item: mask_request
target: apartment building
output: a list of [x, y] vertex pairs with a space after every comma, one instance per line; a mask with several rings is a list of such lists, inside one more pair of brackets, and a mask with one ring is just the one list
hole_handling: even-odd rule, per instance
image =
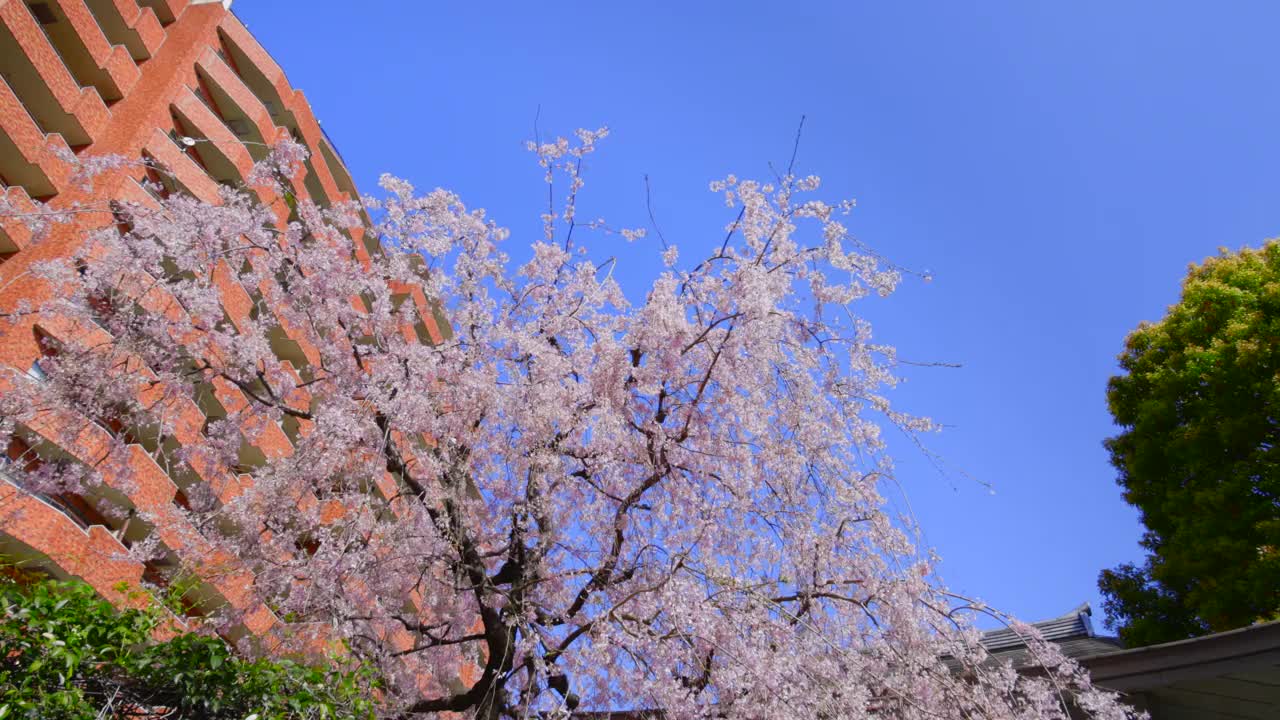
[[[321, 206], [359, 197], [350, 175], [301, 94], [289, 85], [284, 73], [224, 3], [205, 0], [0, 0], [0, 193], [0, 313], [41, 300], [48, 287], [27, 272], [35, 263], [70, 254], [90, 231], [114, 224], [110, 201], [155, 203], [153, 182], [209, 202], [218, 202], [220, 185], [242, 186], [251, 168], [277, 138], [290, 137], [308, 147], [310, 159], [293, 189]], [[181, 528], [185, 485], [203, 481], [219, 493], [253, 478], [210, 468], [200, 470], [201, 477], [170, 477], [142, 444], [129, 446], [129, 484], [93, 495], [33, 495], [20, 489], [0, 470], [0, 554], [59, 576], [82, 578], [105, 597], [123, 605], [146, 602], [133, 591], [165, 569], [129, 558], [126, 548], [149, 533], [159, 533], [174, 562], [205, 569], [191, 591], [192, 610], [229, 603], [243, 619], [235, 632], [263, 636], [278, 630], [284, 621], [247, 591], [251, 580], [233, 559], [201, 544], [199, 532]], [[9, 319], [0, 329], [0, 366], [39, 376], [45, 337], [57, 336], [56, 320], [38, 314]], [[177, 442], [201, 432], [213, 412], [232, 411], [246, 402], [233, 388], [219, 387], [209, 404], [195, 399], [181, 411]], [[86, 187], [74, 181], [74, 157], [111, 155], [144, 160], [169, 171], [162, 177], [140, 163]], [[35, 244], [21, 213], [79, 207], [72, 221]], [[272, 424], [256, 433], [251, 452], [265, 458], [290, 453], [292, 428]], [[32, 446], [55, 438], [54, 428], [28, 427], [9, 441], [6, 456], [11, 463], [30, 457]], [[279, 345], [280, 362], [300, 364], [315, 350], [284, 330]], [[90, 428], [75, 446], [55, 449], [88, 464], [100, 439]], [[104, 510], [104, 502], [141, 510], [167, 521], [146, 525]], [[291, 214], [287, 202], [258, 193], [284, 224]], [[357, 253], [377, 251], [376, 241], [352, 226]], [[225, 286], [229, 307], [248, 297], [232, 280]], [[430, 339], [439, 339], [438, 325], [428, 320]]]

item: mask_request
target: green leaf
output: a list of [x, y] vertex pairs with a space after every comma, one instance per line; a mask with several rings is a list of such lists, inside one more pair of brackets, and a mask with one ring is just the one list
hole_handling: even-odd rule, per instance
[[[173, 717], [206, 717], [219, 720], [239, 719], [248, 707], [258, 708], [253, 720], [299, 720], [319, 717], [349, 720], [373, 717], [374, 701], [357, 689], [357, 678], [374, 678], [371, 669], [360, 667], [355, 673], [283, 660], [241, 661], [221, 639], [184, 633], [164, 642], [151, 641], [150, 630], [158, 625], [152, 612], [118, 611], [83, 583], [32, 579], [21, 585], [0, 573], [0, 646], [8, 647], [14, 672], [0, 668], [0, 720], [23, 718], [62, 718], [79, 720], [97, 717], [96, 697], [87, 696], [80, 688], [118, 685], [121, 678], [129, 678], [128, 686], [139, 701], [159, 695], [181, 698]], [[60, 669], [56, 674], [43, 672], [51, 662]]]
[[1147, 531], [1142, 543], [1149, 553], [1142, 565], [1126, 564], [1104, 571], [1098, 579], [1108, 619], [1129, 647], [1159, 643], [1245, 626], [1280, 613], [1280, 506], [1273, 501], [1280, 493], [1280, 361], [1280, 241], [1270, 240], [1262, 248], [1220, 253], [1189, 269], [1179, 300], [1158, 323], [1143, 323], [1129, 335], [1119, 359], [1123, 373], [1109, 379], [1107, 402], [1120, 433], [1105, 442], [1127, 502], [1139, 509]]

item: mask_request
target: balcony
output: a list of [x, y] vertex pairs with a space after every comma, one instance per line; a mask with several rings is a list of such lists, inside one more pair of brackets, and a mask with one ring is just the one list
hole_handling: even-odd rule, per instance
[[180, 136], [190, 137], [196, 141], [188, 152], [208, 173], [218, 183], [235, 187], [243, 186], [244, 178], [251, 169], [253, 160], [240, 140], [204, 102], [200, 101], [194, 92], [188, 91], [170, 108], [175, 129]]
[[186, 113], [180, 113], [176, 106], [170, 106], [170, 117], [173, 121], [173, 129], [169, 133], [169, 139], [178, 150], [195, 164], [213, 181], [220, 184], [235, 184], [242, 179], [241, 173], [234, 163], [219, 149], [218, 144], [213, 141], [193, 123]]
[[135, 0], [83, 0], [87, 6], [110, 44], [125, 47], [135, 63], [141, 63], [151, 58], [164, 40], [165, 34], [153, 10], [139, 7]]
[[[5, 262], [29, 243], [31, 239], [31, 231], [22, 218], [10, 216], [6, 217], [0, 216], [0, 264]], [[38, 208], [21, 187], [0, 189], [0, 202], [7, 206], [10, 213], [20, 214], [37, 212]]]
[[66, 182], [72, 170], [63, 155], [70, 150], [60, 135], [46, 135], [34, 119], [25, 109], [8, 83], [0, 77], [0, 186], [23, 188], [28, 196], [34, 199], [44, 200], [57, 193]]
[[[63, 416], [56, 417], [41, 417], [20, 431], [32, 438], [29, 444], [38, 458], [79, 463], [93, 461], [102, 472], [102, 482], [84, 490], [80, 495], [88, 505], [102, 509], [107, 503], [117, 508], [110, 535], [128, 543], [151, 536], [181, 559], [182, 566], [194, 570], [209, 588], [236, 607], [252, 614], [257, 607], [247, 591], [247, 573], [236, 558], [212, 546], [186, 519], [178, 505], [178, 486], [139, 444], [130, 444], [110, 453], [110, 462], [104, 462], [106, 430], [94, 423]], [[264, 630], [273, 620], [268, 617], [259, 622]], [[154, 524], [140, 521], [141, 515], [155, 519]], [[26, 494], [9, 483], [20, 496]], [[99, 523], [90, 524], [91, 533]], [[77, 528], [79, 523], [68, 518]], [[68, 422], [76, 428], [68, 430]]]
[[[243, 49], [226, 33], [220, 29], [219, 36], [221, 47], [218, 54], [263, 106], [275, 124], [292, 130], [297, 127], [297, 121], [278, 92], [275, 84]], [[277, 73], [279, 68], [273, 68]]]
[[8, 134], [0, 128], [0, 183], [4, 188], [21, 187], [32, 199], [44, 199], [56, 195], [57, 189], [48, 176], [26, 151], [30, 148], [15, 144]]
[[0, 74], [43, 133], [59, 133], [73, 149], [92, 143], [94, 134], [109, 120], [108, 111], [96, 89], [82, 86], [73, 76], [26, 5], [12, 2], [0, 5]]
[[147, 174], [152, 183], [159, 182], [167, 193], [181, 192], [207, 202], [218, 202], [218, 185], [203, 168], [186, 152], [186, 148], [157, 127], [144, 149], [143, 158], [157, 168]]
[[[49, 492], [31, 492], [23, 488], [24, 494], [59, 513], [87, 535], [95, 527], [102, 528], [126, 548], [146, 537], [148, 529], [142, 521], [132, 517], [132, 505], [125, 495], [107, 486], [95, 485], [73, 491]], [[44, 438], [20, 426], [18, 431], [10, 440], [6, 453], [0, 457], [0, 476], [15, 487], [21, 487], [17, 480], [22, 474], [16, 471], [23, 466], [31, 470], [50, 462], [67, 462], [79, 464], [72, 456]]]
[[329, 171], [340, 191], [346, 194], [350, 200], [358, 202], [360, 198], [359, 194], [350, 175], [326, 132], [320, 146], [321, 154], [328, 167]]
[[163, 27], [173, 23], [189, 3], [189, 0], [137, 0], [137, 4], [143, 9], [152, 11]]
[[[219, 37], [222, 48], [218, 54], [266, 110], [271, 122], [285, 129], [294, 141], [308, 147], [309, 151], [313, 150], [303, 137], [298, 120], [288, 106], [285, 98], [281, 96], [278, 85], [254, 60], [251, 55], [224, 31], [220, 28]], [[306, 163], [305, 189], [313, 201], [322, 206], [331, 204], [316, 174], [311, 158]], [[283, 74], [267, 56], [264, 61], [271, 62], [270, 69], [273, 75], [282, 80]], [[281, 81], [280, 86], [288, 87]]]
[[283, 73], [271, 58], [239, 24], [234, 22], [223, 24], [219, 29], [220, 48], [218, 54], [235, 73], [267, 110], [273, 122], [287, 130], [294, 141], [306, 146], [311, 156], [306, 164], [305, 188], [312, 201], [323, 207], [329, 207], [342, 193], [330, 175], [327, 163], [321, 163], [317, 148], [322, 140], [321, 132], [299, 91], [290, 88]]
[[17, 488], [0, 470], [0, 555], [23, 568], [64, 580], [77, 576], [88, 582], [100, 594], [113, 601], [135, 606], [146, 603], [132, 601], [117, 590], [122, 584], [137, 587], [142, 571], [141, 565], [128, 558], [126, 548], [105, 528], [97, 526], [82, 527], [61, 511], [43, 500]]
[[197, 618], [205, 616], [228, 603], [215, 587], [198, 576], [183, 569], [182, 563], [174, 552], [162, 543], [157, 557], [145, 562], [142, 580], [153, 587], [155, 596], [175, 615], [188, 618]]
[[[312, 201], [321, 207], [328, 207], [332, 204], [319, 178], [314, 164], [315, 158], [310, 156], [305, 162], [305, 166], [306, 172], [304, 182], [308, 195]], [[305, 145], [305, 143], [299, 135], [296, 139], [296, 141]]]
[[107, 40], [95, 18], [81, 0], [26, 0], [27, 7], [70, 73], [81, 87], [94, 87], [109, 106], [121, 99], [139, 78], [140, 72], [125, 48], [117, 49]]
[[[267, 156], [270, 140], [274, 139], [275, 133], [264, 108], [259, 104], [246, 110], [241, 104], [245, 96], [252, 97], [246, 90], [241, 96], [241, 102], [237, 102], [235, 95], [225, 89], [225, 75], [221, 80], [204, 68], [203, 62], [196, 65], [199, 88], [195, 94], [208, 109], [221, 121], [228, 131], [243, 143], [247, 151], [255, 162]], [[256, 110], [257, 117], [249, 116]], [[267, 128], [264, 135], [263, 123]]]

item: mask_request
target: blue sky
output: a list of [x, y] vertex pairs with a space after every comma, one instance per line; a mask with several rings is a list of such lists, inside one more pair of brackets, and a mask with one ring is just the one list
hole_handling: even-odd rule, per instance
[[[1274, 51], [1280, 6], [1273, 3], [1087, 2], [575, 3], [277, 2], [238, 0], [233, 8], [307, 96], [362, 188], [371, 191], [381, 171], [405, 176], [424, 188], [446, 186], [514, 230], [513, 251], [536, 229], [546, 190], [522, 142], [532, 136], [535, 116], [546, 135], [608, 124], [613, 132], [589, 167], [582, 211], [625, 227], [647, 225], [643, 176], [650, 175], [659, 224], [687, 256], [714, 243], [729, 217], [706, 183], [727, 173], [764, 178], [769, 160], [785, 164], [800, 115], [807, 117], [797, 168], [821, 175], [829, 196], [858, 198], [849, 226], [860, 239], [904, 266], [932, 271], [934, 282], [907, 281], [897, 295], [861, 308], [906, 359], [961, 363], [961, 369], [918, 369], [895, 396], [900, 406], [950, 426], [930, 443], [952, 470], [944, 475], [904, 443], [897, 450], [900, 480], [952, 587], [1031, 620], [1054, 616], [1088, 600], [1102, 619], [1095, 583], [1099, 569], [1140, 557], [1137, 513], [1122, 502], [1101, 441], [1113, 432], [1104, 392], [1127, 331], [1175, 301], [1185, 267], [1225, 246], [1255, 245], [1280, 233], [1280, 64]], [[659, 267], [641, 251], [628, 251], [625, 278], [636, 286]]]

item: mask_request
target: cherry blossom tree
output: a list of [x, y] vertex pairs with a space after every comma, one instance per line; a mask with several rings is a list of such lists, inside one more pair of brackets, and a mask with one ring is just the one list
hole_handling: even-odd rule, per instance
[[[596, 716], [607, 711], [668, 718], [1066, 718], [1070, 712], [1117, 719], [1130, 714], [1052, 646], [1030, 637], [1034, 672], [994, 662], [980, 645], [971, 618], [987, 609], [946, 592], [910, 526], [888, 514], [880, 490], [892, 471], [881, 434], [888, 427], [923, 434], [934, 426], [889, 404], [898, 359], [854, 310], [862, 297], [891, 294], [901, 274], [852, 240], [840, 220], [852, 204], [818, 200], [819, 179], [787, 172], [765, 182], [730, 177], [710, 184], [728, 210], [704, 247], [661, 247], [666, 268], [640, 297], [628, 298], [614, 279], [610, 244], [644, 236], [583, 219], [578, 206], [583, 162], [606, 133], [603, 129], [529, 147], [546, 172], [552, 199], [527, 261], [515, 265], [503, 249], [510, 233], [445, 189], [419, 193], [406, 181], [384, 176], [381, 195], [357, 207], [318, 208], [290, 190], [305, 151], [297, 145], [278, 145], [241, 190], [227, 189], [217, 206], [174, 193], [152, 205], [116, 204], [117, 225], [90, 235], [75, 256], [32, 269], [59, 289], [54, 301], [28, 310], [59, 321], [39, 379], [10, 368], [0, 411], [6, 435], [56, 415], [68, 444], [91, 422], [113, 438], [94, 464], [50, 456], [15, 472], [30, 489], [79, 490], [129, 473], [122, 459], [139, 442], [172, 477], [240, 478], [226, 486], [184, 484], [183, 523], [246, 570], [247, 590], [295, 629], [317, 629], [384, 677], [381, 698], [390, 717], [425, 717], [452, 711], [476, 718]], [[177, 408], [231, 389], [241, 398], [181, 443]], [[272, 427], [285, 429], [293, 447], [286, 453], [253, 452]], [[264, 187], [294, 207], [287, 226], [262, 201]], [[207, 621], [225, 633], [244, 617], [224, 605]], [[141, 556], [159, 551], [154, 532], [130, 550]], [[243, 291], [251, 307], [234, 313], [232, 295]], [[381, 246], [351, 239], [358, 224]], [[142, 516], [150, 528], [172, 521]]]

